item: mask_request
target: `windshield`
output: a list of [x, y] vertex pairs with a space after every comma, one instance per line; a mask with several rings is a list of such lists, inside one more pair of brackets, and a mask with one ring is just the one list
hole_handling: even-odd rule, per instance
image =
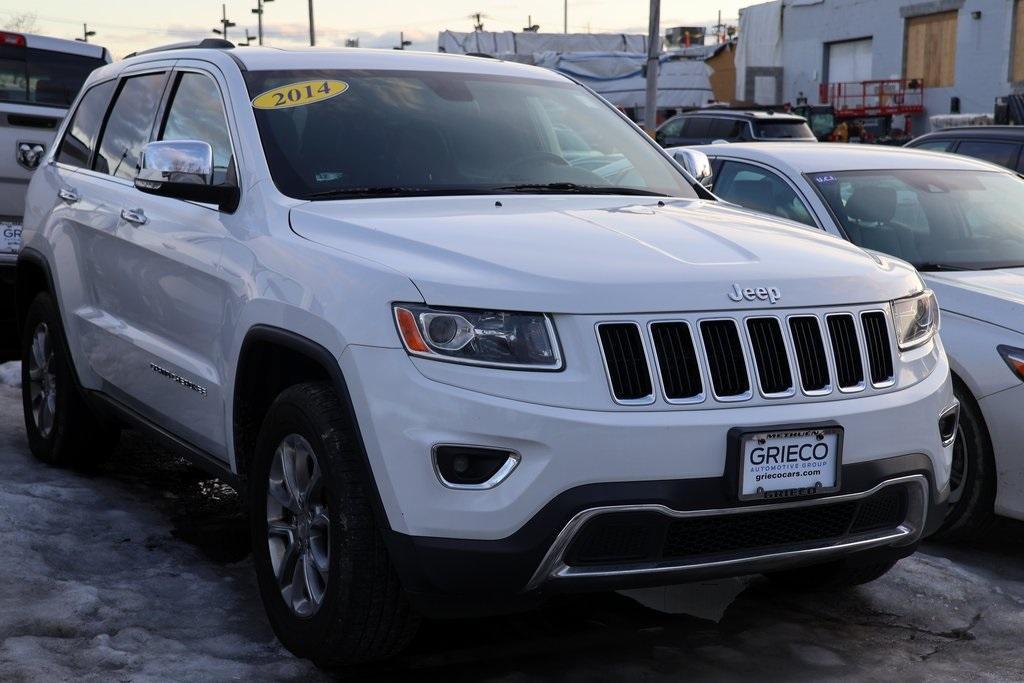
[[923, 271], [992, 269], [1024, 265], [1024, 182], [1015, 175], [994, 171], [923, 170], [888, 170], [817, 173], [807, 176], [845, 231], [850, 240], [862, 247], [882, 252], [907, 260]]
[[323, 199], [376, 196], [529, 192], [660, 195], [691, 198], [697, 195], [672, 163], [648, 140], [628, 124], [610, 106], [571, 82], [471, 74], [375, 70], [341, 71], [249, 71], [246, 78], [264, 148], [275, 184], [283, 193], [296, 198]]
[[777, 140], [792, 139], [817, 139], [804, 120], [786, 120], [784, 121], [759, 121], [754, 124], [755, 135], [760, 139], [773, 139]]
[[100, 59], [45, 50], [13, 46], [0, 46], [0, 101], [43, 105], [66, 108], [71, 104], [88, 75], [106, 63]]

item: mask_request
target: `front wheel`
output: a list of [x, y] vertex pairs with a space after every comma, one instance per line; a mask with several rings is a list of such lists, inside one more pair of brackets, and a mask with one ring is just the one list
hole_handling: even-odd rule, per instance
[[410, 641], [418, 624], [392, 567], [370, 503], [371, 485], [355, 436], [341, 401], [328, 383], [304, 383], [285, 390], [272, 404], [260, 431], [249, 482], [250, 519], [254, 564], [263, 602], [271, 624], [280, 641], [294, 654], [310, 659], [320, 666], [333, 666], [381, 659], [397, 653]]
[[27, 311], [21, 346], [23, 411], [30, 451], [40, 460], [52, 465], [67, 466], [87, 466], [115, 448], [119, 434], [118, 429], [104, 424], [84, 402], [75, 383], [71, 362], [55, 302], [50, 294], [44, 292], [37, 295]]

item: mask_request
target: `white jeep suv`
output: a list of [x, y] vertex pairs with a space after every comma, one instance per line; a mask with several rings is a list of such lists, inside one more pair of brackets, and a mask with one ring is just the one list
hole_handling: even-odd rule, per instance
[[[560, 591], [597, 590], [762, 572], [803, 590], [843, 587], [880, 577], [943, 518], [957, 413], [932, 295], [912, 268], [835, 239], [718, 204], [637, 128], [594, 94], [555, 72], [487, 59], [390, 51], [233, 49], [220, 42], [153, 50], [95, 71], [30, 186], [18, 273], [26, 425], [32, 452], [49, 463], [76, 464], [110, 447], [121, 424], [146, 430], [241, 488], [250, 505], [253, 559], [268, 617], [286, 647], [323, 665], [380, 658], [400, 650], [421, 616], [519, 609]], [[570, 130], [590, 148], [561, 149], [559, 131]]]

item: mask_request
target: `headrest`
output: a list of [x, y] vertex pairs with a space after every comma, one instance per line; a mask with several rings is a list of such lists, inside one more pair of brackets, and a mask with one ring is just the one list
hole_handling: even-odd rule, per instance
[[897, 193], [894, 188], [882, 186], [857, 186], [844, 207], [849, 218], [863, 222], [884, 223], [891, 221], [896, 212], [897, 204]]

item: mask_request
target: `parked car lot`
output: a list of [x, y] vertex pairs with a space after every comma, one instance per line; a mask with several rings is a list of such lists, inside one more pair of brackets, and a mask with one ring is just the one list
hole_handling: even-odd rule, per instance
[[[236, 49], [221, 41], [151, 50], [95, 71], [29, 188], [18, 279], [25, 426], [31, 452], [50, 465], [80, 465], [113, 446], [125, 425], [143, 430], [244, 490], [258, 587], [273, 631], [288, 649], [321, 665], [352, 664], [401, 654], [422, 618], [520, 610], [565, 593], [610, 590], [761, 573], [797, 594], [822, 589], [830, 595], [881, 578], [943, 520], [959, 411], [941, 341], [935, 300], [913, 267], [827, 237], [718, 203], [610, 105], [557, 73], [502, 61], [395, 52]], [[561, 153], [566, 128], [573, 132], [571, 152]]]
[[836, 145], [772, 145], [716, 145], [699, 148], [712, 158], [712, 190], [722, 198], [756, 210], [801, 223], [914, 264], [937, 295], [942, 314], [942, 335], [950, 355], [957, 395], [964, 407], [954, 455], [952, 509], [942, 535], [952, 538], [969, 538], [987, 525], [993, 513], [1024, 520], [1024, 462], [1019, 445], [1024, 435], [1018, 407], [1024, 403], [1024, 229], [1020, 218], [1024, 203], [1024, 183], [1015, 174], [969, 158], [916, 150]]

